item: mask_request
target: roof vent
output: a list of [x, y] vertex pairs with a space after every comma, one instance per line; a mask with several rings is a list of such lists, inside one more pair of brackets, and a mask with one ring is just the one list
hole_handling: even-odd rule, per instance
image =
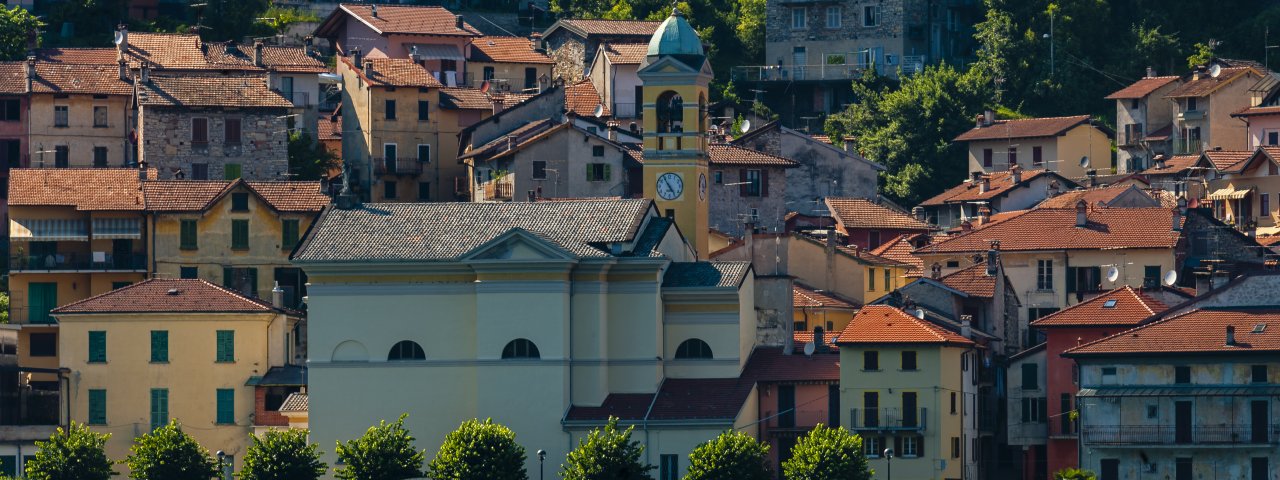
[[1109, 299], [1104, 302], [1103, 307], [1104, 308], [1115, 308], [1117, 304], [1118, 303], [1116, 299]]
[[1228, 325], [1227, 327], [1226, 325], [1225, 342], [1226, 345], [1236, 345], [1235, 334], [1235, 330], [1234, 326]]
[[169, 295], [178, 295], [180, 292], [180, 290], [176, 288], [172, 288], [167, 291], [168, 296]]

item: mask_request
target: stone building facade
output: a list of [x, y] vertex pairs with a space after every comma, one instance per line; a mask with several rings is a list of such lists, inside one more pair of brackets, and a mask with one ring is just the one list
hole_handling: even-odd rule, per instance
[[884, 167], [863, 157], [853, 150], [851, 142], [846, 143], [847, 148], [837, 147], [806, 134], [783, 126], [777, 122], [771, 122], [735, 139], [734, 144], [794, 161], [798, 166], [785, 171], [786, 186], [785, 199], [787, 211], [815, 215], [825, 215], [826, 209], [819, 199], [827, 197], [843, 197], [874, 198], [878, 192], [878, 174]]

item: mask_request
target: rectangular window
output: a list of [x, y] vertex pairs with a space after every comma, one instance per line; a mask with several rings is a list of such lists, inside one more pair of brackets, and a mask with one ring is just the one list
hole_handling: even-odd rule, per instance
[[169, 361], [168, 348], [168, 331], [160, 330], [151, 330], [151, 357], [150, 361], [154, 363], [164, 363]]
[[31, 333], [29, 337], [29, 345], [28, 352], [31, 357], [57, 357], [57, 333]]
[[950, 414], [955, 415], [957, 414], [958, 397], [956, 392], [950, 392]]
[[69, 107], [64, 105], [58, 105], [54, 107], [55, 118], [54, 123], [54, 127], [65, 127], [69, 126]]
[[99, 128], [103, 128], [108, 127], [108, 106], [93, 106], [93, 117], [94, 127]]
[[430, 117], [429, 108], [429, 101], [421, 100], [418, 103], [418, 121], [429, 121]]
[[1189, 366], [1175, 366], [1175, 384], [1191, 384], [1191, 370]]
[[234, 212], [245, 212], [249, 211], [249, 194], [246, 192], [236, 192], [231, 194], [232, 205], [231, 210]]
[[1148, 404], [1146, 407], [1146, 418], [1151, 419], [1159, 419], [1159, 408], [1158, 404]]
[[903, 427], [918, 427], [917, 392], [902, 392], [902, 410], [901, 421]]
[[917, 458], [920, 454], [920, 447], [922, 444], [921, 438], [917, 436], [906, 436], [901, 438], [901, 448], [899, 455], [905, 458]]
[[4, 100], [0, 100], [0, 121], [20, 121], [21, 117], [21, 107], [20, 100], [16, 99], [8, 99]]
[[191, 180], [209, 180], [208, 163], [192, 163], [192, 171]]
[[1034, 146], [1032, 149], [1032, 160], [1033, 166], [1039, 166], [1043, 165], [1043, 152], [1041, 146]]
[[603, 157], [605, 152], [604, 146], [600, 146], [592, 146], [592, 157]]
[[1022, 366], [1022, 390], [1035, 390], [1039, 389], [1038, 376], [1039, 367], [1038, 364], [1032, 363], [1024, 363]]
[[[887, 268], [883, 268], [883, 287], [885, 291], [893, 291], [892, 281], [892, 274], [891, 269]], [[879, 246], [878, 243], [873, 245]]]
[[1267, 133], [1267, 145], [1275, 146], [1280, 144], [1280, 131], [1271, 131]]
[[191, 219], [185, 219], [180, 221], [180, 249], [187, 250], [194, 250], [198, 248], [197, 231], [197, 220]]
[[242, 123], [240, 118], [228, 118], [224, 120], [224, 142], [229, 145], [237, 145], [241, 144], [242, 136]]
[[423, 163], [429, 163], [431, 160], [431, 145], [427, 144], [417, 144], [417, 158], [418, 162]]
[[1251, 383], [1268, 383], [1268, 365], [1251, 365]]
[[96, 168], [103, 168], [108, 167], [108, 147], [93, 147], [93, 166]]
[[69, 168], [69, 146], [61, 145], [59, 146], [55, 146], [55, 168]]
[[1269, 216], [1271, 211], [1270, 202], [1270, 198], [1268, 193], [1260, 193], [1259, 197], [1260, 207], [1260, 212], [1264, 217]]
[[989, 148], [986, 149], [983, 149], [982, 167], [993, 167], [993, 150]]
[[88, 363], [104, 363], [107, 361], [106, 344], [106, 331], [88, 331], [88, 344], [89, 348], [88, 359]]
[[546, 169], [547, 161], [532, 161], [532, 178], [536, 180], [541, 180], [546, 179]]
[[1060, 415], [1058, 416], [1060, 420], [1061, 432], [1063, 434], [1070, 434], [1072, 429], [1072, 423], [1070, 414], [1072, 411], [1072, 396], [1068, 393], [1064, 393], [1060, 395]]
[[606, 181], [610, 180], [611, 174], [611, 165], [603, 163], [589, 163], [587, 166], [587, 181]]
[[216, 389], [216, 424], [235, 424], [234, 413], [234, 389]]
[[235, 335], [233, 330], [218, 330], [216, 333], [216, 362], [234, 362], [234, 339]]
[[1269, 480], [1270, 476], [1269, 469], [1269, 457], [1251, 457], [1251, 469], [1250, 480]]
[[1194, 476], [1193, 462], [1192, 458], [1184, 458], [1175, 458], [1175, 473], [1174, 480], [1193, 480]]
[[662, 454], [660, 457], [660, 480], [677, 480], [680, 478], [679, 473], [679, 455], [673, 454]]
[[150, 421], [151, 429], [154, 430], [168, 424], [169, 420], [169, 393], [168, 389], [158, 388], [152, 388], [150, 395]]
[[299, 220], [295, 219], [284, 219], [282, 222], [282, 241], [281, 248], [287, 250], [292, 250], [297, 244], [299, 240]]
[[840, 425], [841, 415], [840, 403], [841, 395], [838, 384], [830, 384], [828, 387], [828, 414], [827, 425], [837, 426]]
[[749, 197], [758, 197], [763, 196], [763, 181], [764, 174], [762, 170], [754, 169], [748, 169], [743, 171], [745, 176], [744, 181], [749, 182], [744, 186], [744, 196]]
[[396, 100], [385, 100], [385, 119], [390, 120], [396, 120]]
[[228, 163], [224, 165], [224, 180], [235, 180], [241, 178], [242, 174], [242, 169], [240, 164], [236, 163]]
[[1047, 410], [1046, 411], [1047, 404], [1046, 399], [1042, 397], [1027, 397], [1022, 399], [1022, 423], [1041, 423], [1045, 422]]
[[495, 79], [495, 68], [491, 66], [484, 66], [482, 72], [483, 80], [488, 81]]
[[393, 180], [389, 180], [384, 182], [383, 188], [384, 190], [384, 198], [387, 200], [394, 200], [398, 199], [398, 182]]
[[1186, 111], [1194, 111], [1198, 110], [1198, 98], [1194, 97], [1189, 97], [1186, 102], [1187, 106]]
[[191, 118], [191, 140], [193, 145], [204, 146], [208, 144], [208, 118]]
[[901, 370], [908, 371], [914, 371], [918, 369], [917, 362], [917, 351], [901, 351]]
[[430, 182], [418, 182], [418, 201], [430, 201]]
[[880, 458], [884, 450], [884, 437], [880, 436], [868, 436], [863, 437], [864, 449], [864, 455], [869, 458]]
[[795, 406], [796, 408], [796, 393], [794, 385], [779, 385], [777, 388], [777, 426], [781, 428], [790, 428], [795, 427], [796, 423]]
[[1017, 164], [1017, 147], [1008, 147], [1008, 164], [1011, 166]]
[[791, 8], [791, 29], [805, 29], [807, 25], [807, 9], [803, 7]]
[[1143, 282], [1144, 288], [1159, 288], [1162, 276], [1161, 275], [1161, 267], [1157, 265], [1146, 265], [1144, 268], [1144, 275]]
[[253, 297], [257, 297], [257, 268], [243, 268], [223, 267], [223, 286], [241, 293], [247, 296]]
[[875, 427], [879, 425], [878, 406], [878, 392], [871, 391], [873, 392], [864, 392], [863, 397], [864, 414], [863, 417], [864, 426], [869, 427]]
[[1037, 289], [1043, 291], [1053, 291], [1053, 260], [1037, 260]]
[[960, 437], [951, 437], [951, 458], [956, 459], [960, 458]]
[[714, 183], [717, 184], [723, 184], [723, 171], [715, 171], [713, 174]]
[[88, 414], [87, 423], [90, 425], [104, 425], [107, 423], [106, 416], [106, 389], [88, 389]]
[[232, 220], [232, 233], [231, 248], [240, 250], [249, 249], [249, 220]]
[[839, 6], [828, 6], [826, 10], [826, 28], [835, 29], [841, 28], [842, 20], [842, 8]]
[[879, 370], [880, 368], [878, 362], [878, 351], [863, 351], [864, 363], [863, 370]]
[[864, 13], [863, 22], [863, 27], [874, 27], [879, 25], [880, 19], [880, 6], [865, 6], [863, 12]]
[[181, 266], [180, 269], [180, 279], [198, 279], [198, 267], [194, 266]]
[[875, 268], [867, 268], [867, 291], [871, 292], [876, 290], [875, 284], [876, 284]]

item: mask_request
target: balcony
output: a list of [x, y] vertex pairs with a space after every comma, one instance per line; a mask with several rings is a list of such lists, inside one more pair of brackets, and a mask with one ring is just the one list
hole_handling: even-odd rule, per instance
[[487, 80], [490, 84], [490, 91], [494, 92], [515, 93], [536, 93], [538, 90], [538, 85], [536, 81], [528, 84], [524, 78], [502, 78], [494, 77], [485, 79], [482, 74], [477, 75], [477, 72], [468, 72], [460, 76], [460, 87], [467, 87], [478, 88]]
[[1200, 120], [1204, 118], [1205, 114], [1203, 110], [1189, 110], [1187, 111], [1179, 112], [1177, 116], [1178, 119], [1184, 121], [1189, 121]]
[[16, 390], [0, 394], [0, 426], [8, 427], [13, 426], [48, 426], [59, 425], [60, 419], [60, 397], [59, 392], [20, 387]]
[[904, 410], [900, 408], [851, 408], [851, 425], [853, 430], [858, 431], [925, 431], [927, 423], [927, 408]]
[[484, 193], [484, 200], [493, 201], [513, 201], [514, 184], [507, 182], [490, 182], [483, 185]]
[[1175, 155], [1197, 154], [1202, 151], [1202, 141], [1199, 139], [1190, 139], [1183, 138], [1175, 140], [1174, 145]]
[[314, 105], [308, 92], [295, 92], [276, 92], [278, 93], [290, 101], [296, 107], [310, 107]]
[[1172, 446], [1199, 445], [1203, 446], [1224, 445], [1273, 445], [1280, 444], [1280, 424], [1262, 425], [1234, 424], [1236, 425], [1194, 426], [1180, 429], [1174, 426], [1162, 425], [1158, 426], [1110, 425], [1087, 425], [1082, 428], [1083, 443], [1087, 445], [1136, 445], [1152, 446], [1167, 445]]
[[42, 255], [12, 255], [9, 259], [9, 269], [14, 272], [61, 271], [146, 271], [146, 254], [139, 253], [123, 254], [114, 254], [109, 252], [69, 253], [60, 252], [56, 254]]
[[374, 157], [372, 161], [376, 175], [402, 175], [415, 176], [422, 173], [422, 162], [415, 157]]
[[803, 409], [801, 410], [792, 410], [788, 412], [776, 415], [772, 412], [766, 412], [766, 417], [770, 417], [765, 423], [768, 435], [773, 436], [792, 436], [805, 433], [811, 430], [819, 424], [829, 424], [831, 420], [828, 409]]
[[860, 78], [867, 65], [857, 64], [837, 64], [833, 65], [821, 64], [819, 65], [776, 65], [738, 66], [731, 69], [731, 80], [740, 82], [805, 81], [848, 80]]
[[615, 119], [627, 119], [640, 118], [639, 113], [634, 102], [614, 102], [612, 109], [612, 114]]

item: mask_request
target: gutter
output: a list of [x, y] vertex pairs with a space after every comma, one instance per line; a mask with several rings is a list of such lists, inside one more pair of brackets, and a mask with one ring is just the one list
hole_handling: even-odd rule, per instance
[[649, 429], [650, 417], [658, 397], [665, 382], [666, 378], [664, 373], [662, 382], [660, 383], [642, 420], [642, 428], [645, 434], [645, 449], [646, 461], [650, 455], [651, 450]]

